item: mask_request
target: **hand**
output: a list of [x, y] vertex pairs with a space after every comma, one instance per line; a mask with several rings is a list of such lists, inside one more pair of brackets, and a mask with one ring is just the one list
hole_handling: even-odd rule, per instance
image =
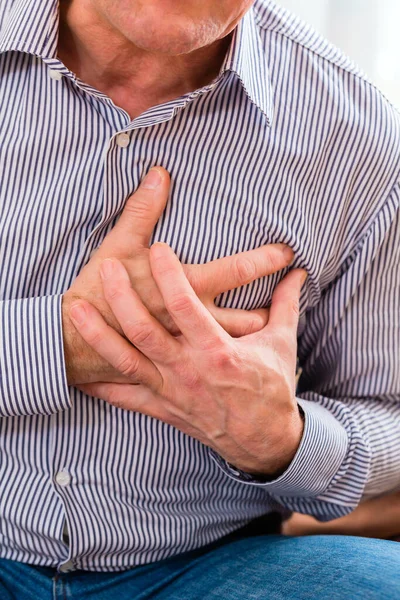
[[[158, 166], [150, 171], [159, 181], [158, 187], [151, 187], [147, 177], [138, 190], [128, 200], [119, 221], [63, 297], [63, 318], [64, 348], [68, 382], [71, 385], [100, 381], [127, 381], [91, 349], [77, 333], [70, 320], [69, 309], [78, 299], [85, 299], [93, 304], [101, 313], [107, 322], [118, 331], [122, 332], [105, 299], [99, 274], [100, 265], [105, 258], [115, 257], [122, 261], [129, 274], [132, 285], [152, 315], [174, 334], [179, 333], [164, 305], [161, 295], [152, 277], [149, 260], [149, 242], [155, 226], [167, 202], [170, 183], [168, 173]], [[204, 304], [221, 325], [234, 336], [258, 330], [266, 324], [267, 310], [240, 311], [218, 308], [214, 303], [215, 298], [221, 293], [243, 285], [284, 268], [290, 263], [294, 253], [286, 246], [277, 243], [248, 252], [214, 261], [205, 265], [185, 265], [184, 269], [194, 289]]]
[[290, 536], [317, 535], [345, 535], [389, 539], [398, 538], [400, 534], [400, 493], [396, 492], [362, 502], [353, 512], [343, 517], [327, 522], [320, 522], [311, 516], [295, 513], [282, 525], [282, 534]]
[[127, 340], [108, 326], [97, 310], [86, 302], [80, 302], [74, 313], [75, 325], [86, 342], [118, 371], [141, 385], [117, 384], [99, 384], [79, 386], [87, 393], [104, 399], [117, 407], [140, 412], [168, 423], [213, 449], [230, 463], [247, 472], [262, 476], [281, 473], [290, 463], [301, 441], [303, 425], [295, 397], [295, 377], [299, 294], [306, 275], [304, 271], [294, 269], [275, 289], [267, 325], [261, 331], [236, 339], [230, 336], [215, 320], [201, 302], [190, 285], [177, 258], [166, 244], [155, 244], [150, 251], [151, 269], [168, 311], [182, 334], [174, 338], [148, 311], [132, 288], [128, 274], [118, 260], [105, 260], [101, 269], [104, 286], [104, 295]]

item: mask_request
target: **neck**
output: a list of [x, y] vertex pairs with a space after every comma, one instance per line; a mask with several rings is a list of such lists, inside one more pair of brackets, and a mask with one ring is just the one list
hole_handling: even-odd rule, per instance
[[89, 8], [91, 4], [79, 1], [61, 2], [58, 56], [70, 70], [76, 74], [81, 80], [109, 96], [117, 106], [122, 107], [133, 118], [151, 106], [166, 102], [210, 83], [217, 77], [227, 52], [231, 39], [231, 34], [208, 46], [183, 55], [171, 56], [147, 51], [137, 47], [118, 32], [98, 14]]

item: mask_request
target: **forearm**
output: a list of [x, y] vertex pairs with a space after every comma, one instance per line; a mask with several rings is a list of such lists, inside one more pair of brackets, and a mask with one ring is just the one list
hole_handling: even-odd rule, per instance
[[[249, 477], [245, 480], [246, 484], [262, 487], [287, 509], [312, 516], [321, 521], [329, 521], [345, 516], [356, 509], [366, 492], [377, 495], [400, 487], [400, 473], [398, 467], [400, 463], [400, 406], [388, 401], [374, 399], [352, 400], [338, 400], [327, 398], [308, 392], [298, 399], [305, 413], [304, 434], [297, 452], [288, 469], [277, 480], [266, 482]], [[218, 463], [232, 478], [243, 480], [243, 476], [237, 473], [215, 457]], [[391, 443], [385, 443], [386, 438]]]

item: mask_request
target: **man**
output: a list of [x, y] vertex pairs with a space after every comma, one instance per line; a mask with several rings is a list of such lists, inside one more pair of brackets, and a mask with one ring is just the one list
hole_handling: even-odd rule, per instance
[[[399, 274], [400, 124], [398, 114], [343, 56], [286, 12], [267, 0], [206, 0], [202, 3], [153, 0], [73, 0], [69, 2], [6, 0], [0, 7], [1, 170], [1, 378], [0, 577], [2, 597], [143, 598], [392, 598], [398, 595], [399, 546], [390, 542], [331, 537], [285, 538], [275, 535], [250, 536], [264, 514], [296, 510], [325, 521], [350, 513], [362, 499], [399, 488]], [[295, 395], [296, 334], [303, 373]], [[228, 309], [257, 310], [270, 306], [269, 313], [230, 313]], [[249, 254], [220, 263], [205, 264], [246, 250]]]

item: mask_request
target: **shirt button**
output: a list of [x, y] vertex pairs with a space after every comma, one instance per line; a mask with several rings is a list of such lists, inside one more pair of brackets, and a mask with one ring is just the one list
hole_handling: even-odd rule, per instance
[[71, 571], [75, 570], [74, 564], [72, 560], [70, 560], [68, 561], [59, 567], [59, 571], [63, 573], [67, 573]]
[[118, 135], [116, 139], [116, 142], [119, 147], [124, 148], [128, 147], [129, 143], [130, 143], [130, 139], [129, 135], [125, 133], [122, 133]]
[[55, 479], [56, 483], [61, 486], [64, 487], [69, 485], [71, 481], [71, 477], [69, 473], [65, 471], [61, 471], [56, 475]]
[[51, 79], [58, 81], [62, 79], [63, 75], [59, 71], [53, 70], [49, 70], [49, 75]]

